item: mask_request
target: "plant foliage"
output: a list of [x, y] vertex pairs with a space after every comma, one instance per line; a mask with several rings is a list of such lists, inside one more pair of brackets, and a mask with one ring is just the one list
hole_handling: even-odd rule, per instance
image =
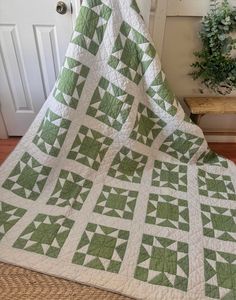
[[211, 9], [207, 16], [204, 17], [202, 21], [202, 27], [200, 32], [200, 36], [203, 46], [202, 50], [194, 53], [197, 58], [196, 62], [191, 65], [194, 69], [191, 75], [195, 80], [199, 78], [206, 87], [212, 89], [212, 90], [221, 94], [229, 94], [236, 86], [236, 58], [232, 54], [232, 50], [236, 48], [236, 39], [232, 38], [232, 34], [236, 29], [236, 8], [232, 8], [229, 4], [227, 0], [223, 0], [223, 4], [216, 0], [211, 0]]

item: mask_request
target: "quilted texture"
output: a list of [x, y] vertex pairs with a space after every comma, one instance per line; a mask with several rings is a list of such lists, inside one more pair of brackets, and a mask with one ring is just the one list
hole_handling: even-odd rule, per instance
[[236, 169], [234, 164], [210, 151], [201, 130], [187, 117], [169, 87], [152, 42], [144, 24], [135, 0], [84, 0], [66, 55], [65, 61], [53, 90], [31, 127], [16, 149], [1, 167], [0, 180], [0, 261], [123, 294], [136, 299], [178, 300], [183, 299], [190, 300], [213, 299], [236, 300]]

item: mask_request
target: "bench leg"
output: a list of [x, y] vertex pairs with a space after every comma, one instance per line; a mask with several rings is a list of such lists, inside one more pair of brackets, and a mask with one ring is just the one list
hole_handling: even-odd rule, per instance
[[197, 125], [201, 124], [200, 123], [201, 118], [205, 115], [203, 114], [191, 114], [191, 116], [190, 116], [193, 122]]

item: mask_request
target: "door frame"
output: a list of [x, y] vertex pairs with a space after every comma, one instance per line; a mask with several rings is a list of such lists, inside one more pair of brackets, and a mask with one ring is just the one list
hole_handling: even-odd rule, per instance
[[150, 22], [151, 23], [150, 27], [151, 33], [153, 37], [156, 48], [159, 55], [160, 60], [161, 60], [163, 47], [165, 31], [167, 14], [168, 0], [152, 0]]

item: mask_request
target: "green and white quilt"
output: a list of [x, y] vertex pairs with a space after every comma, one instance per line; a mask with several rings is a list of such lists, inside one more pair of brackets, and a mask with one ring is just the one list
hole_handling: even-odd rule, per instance
[[138, 299], [185, 300], [218, 299], [231, 300], [236, 299], [236, 169], [234, 164], [210, 151], [201, 130], [190, 121], [170, 90], [152, 42], [134, 0], [84, 0], [66, 56], [65, 61], [54, 89], [29, 130], [16, 149], [1, 167], [0, 182], [0, 260], [12, 264], [123, 294]]

